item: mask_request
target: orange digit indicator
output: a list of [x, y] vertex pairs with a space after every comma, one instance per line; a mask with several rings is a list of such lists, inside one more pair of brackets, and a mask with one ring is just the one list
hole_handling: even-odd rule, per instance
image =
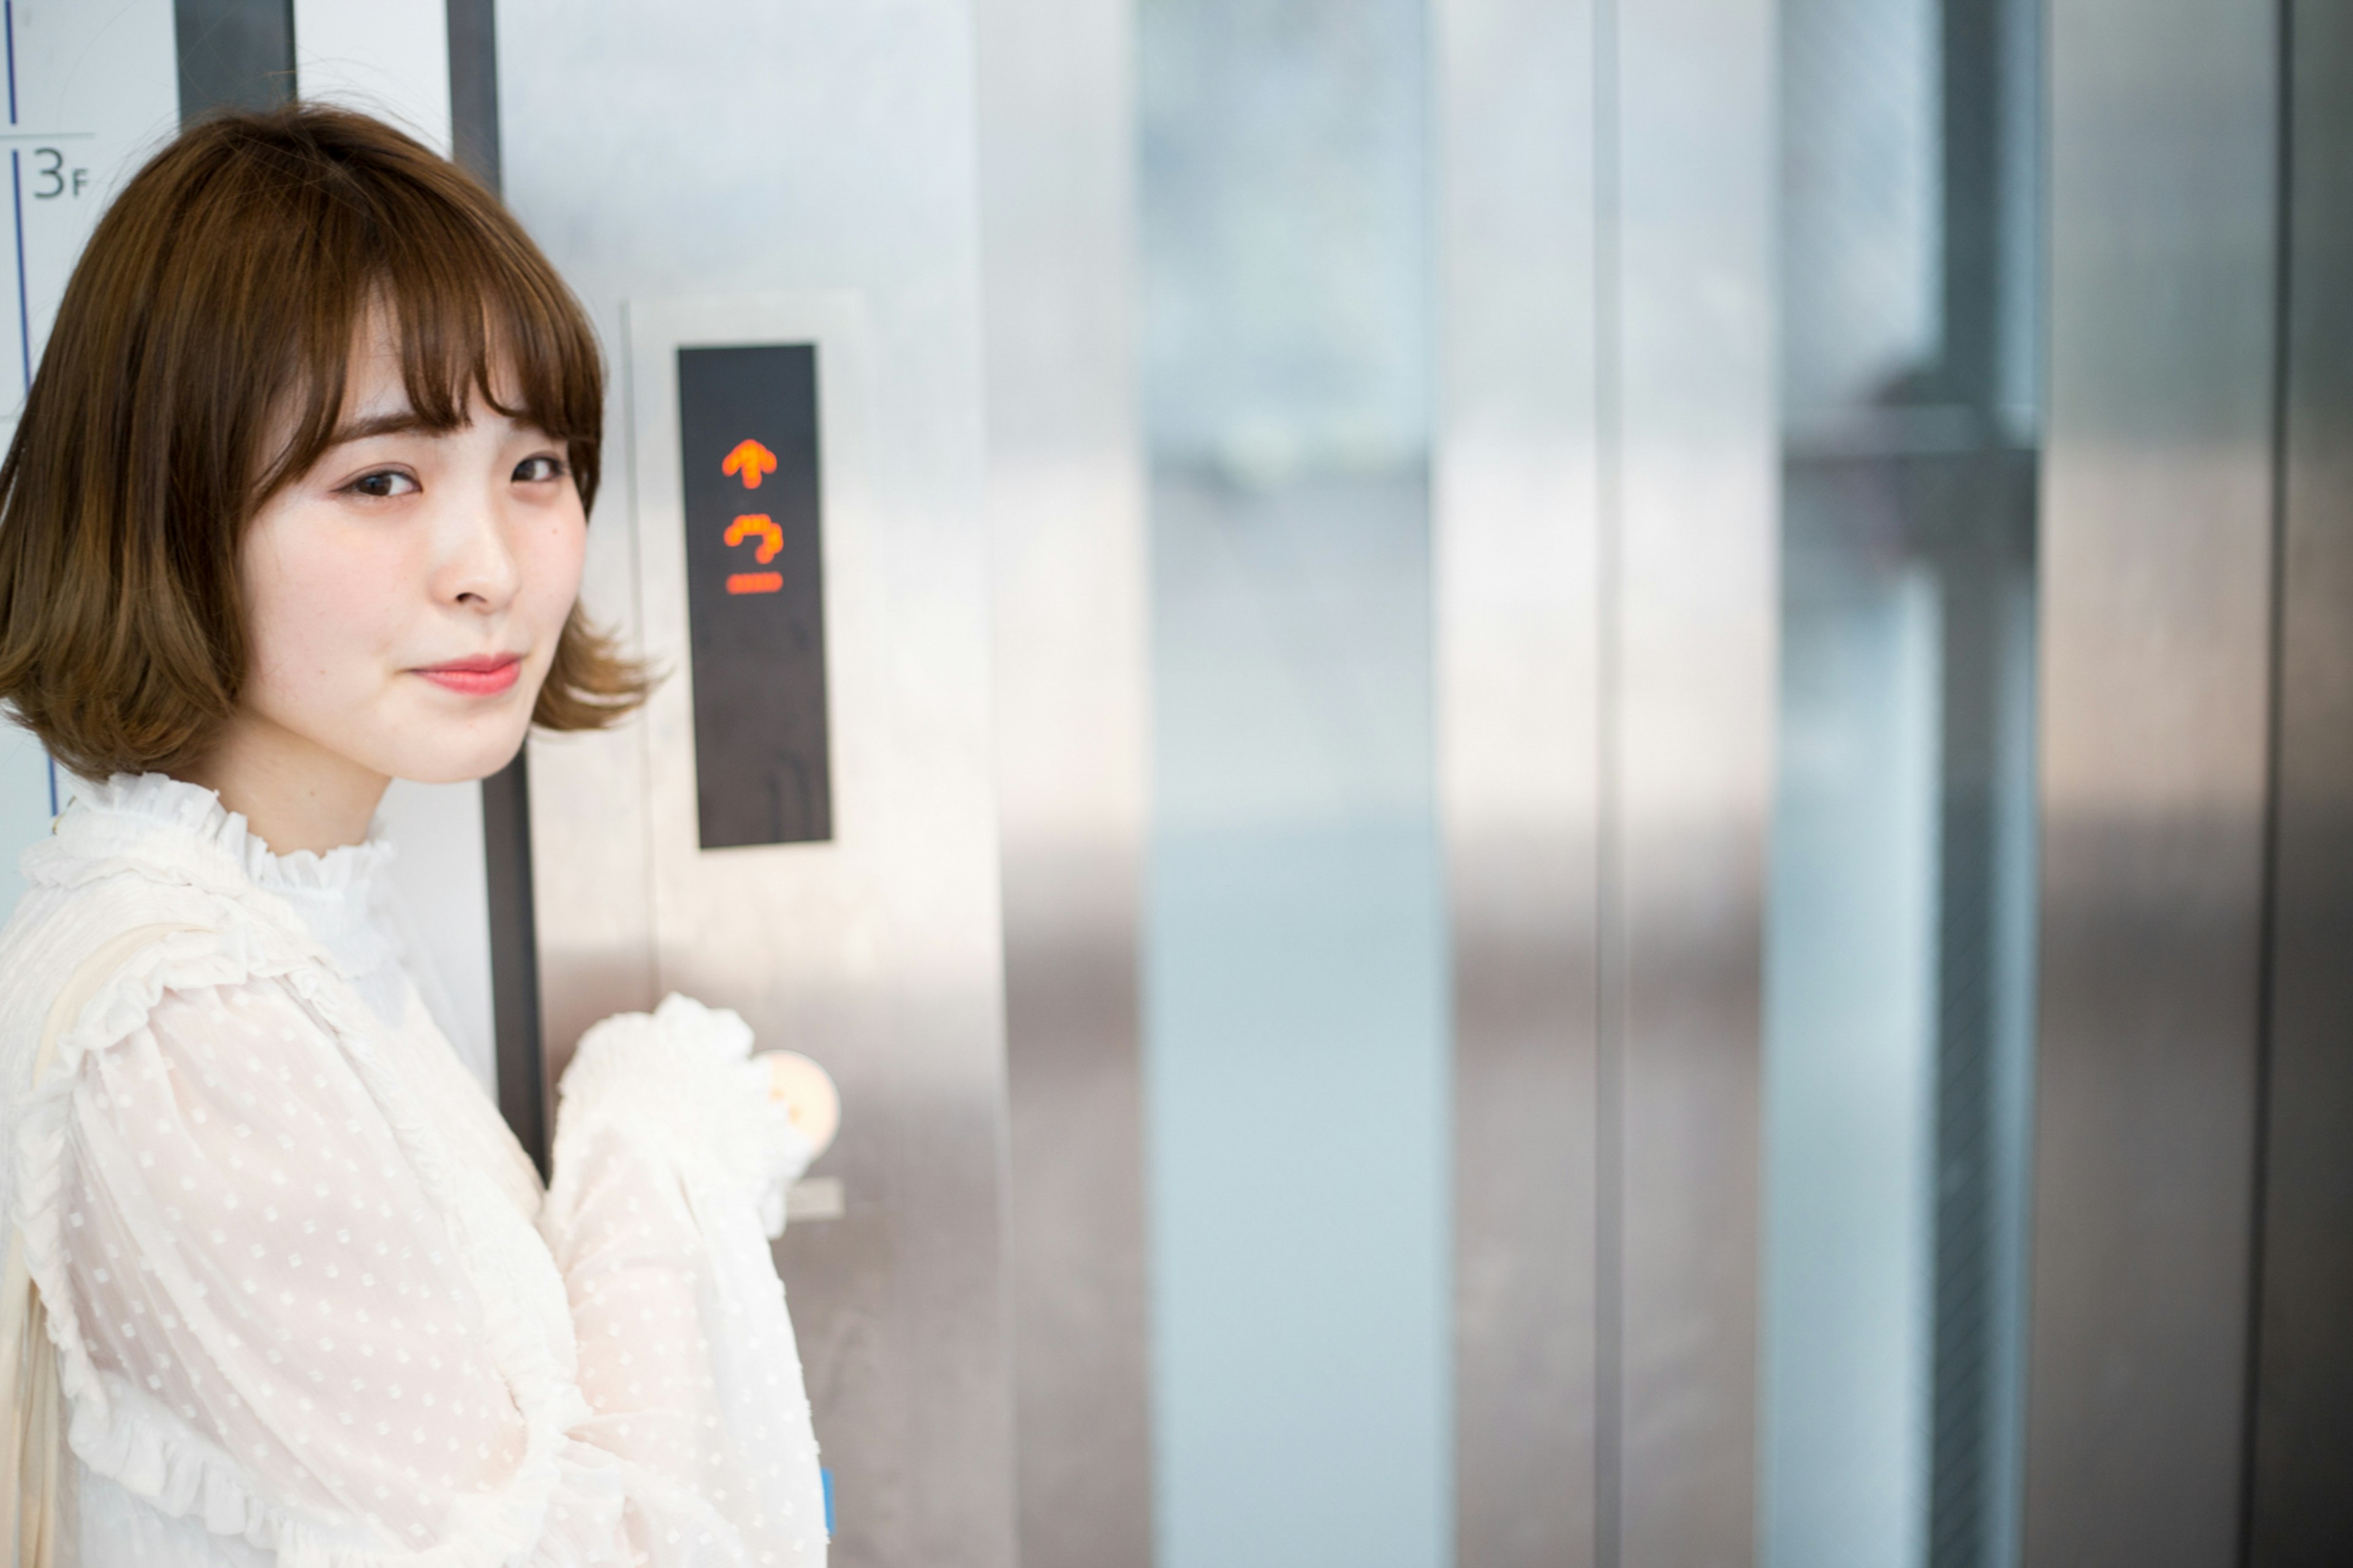
[[747, 438], [738, 443], [723, 460], [722, 472], [729, 477], [740, 477], [746, 489], [758, 489], [765, 474], [776, 472], [778, 461], [775, 454], [756, 440]]
[[779, 593], [783, 585], [783, 574], [774, 572], [733, 574], [729, 576], [726, 583], [727, 592], [732, 595]]
[[724, 543], [733, 548], [755, 536], [760, 542], [755, 550], [756, 560], [764, 565], [771, 562], [782, 549], [783, 540], [781, 528], [766, 514], [744, 514], [733, 519], [724, 535]]

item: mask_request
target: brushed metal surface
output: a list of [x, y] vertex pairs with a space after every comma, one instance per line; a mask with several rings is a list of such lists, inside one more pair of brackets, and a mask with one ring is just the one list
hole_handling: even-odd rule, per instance
[[1602, 898], [1603, 1150], [1620, 1160], [1615, 1201], [1604, 1191], [1604, 1359], [1616, 1350], [1615, 1452], [1603, 1451], [1602, 1562], [1630, 1568], [1696, 1568], [1748, 1563], [1755, 1550], [1763, 877], [1771, 810], [1779, 479], [1774, 362], [1775, 268], [1774, 9], [1768, 0], [1618, 0], [1602, 58], [1614, 103], [1614, 147], [1605, 152], [1602, 314], [1613, 335], [1604, 347], [1605, 531], [1604, 590], [1613, 642], [1608, 656]]
[[[611, 736], [534, 740], [531, 759], [535, 886], [550, 1072], [595, 1016], [679, 987], [742, 1010], [767, 1044], [801, 1048], [832, 1071], [844, 1094], [843, 1134], [815, 1173], [843, 1181], [845, 1217], [786, 1233], [780, 1249], [837, 1504], [837, 1564], [1008, 1568], [1013, 1558], [1011, 1416], [1000, 1215], [1005, 1144], [998, 896], [987, 723], [989, 675], [972, 46], [965, 7], [943, 0], [885, 7], [723, 2], [653, 14], [607, 0], [506, 0], [497, 7], [501, 159], [507, 198], [585, 299], [625, 374], [612, 403], [609, 481], [592, 530], [587, 603], [671, 672], [646, 716]], [[815, 331], [823, 343], [838, 840], [697, 856], [686, 704], [670, 343], [773, 341], [785, 327]]]
[[2353, 274], [2353, 8], [2317, 0], [2291, 6], [2287, 307], [2284, 316], [2283, 566], [2281, 583], [2265, 1163], [2247, 1562], [2251, 1568], [2289, 1568], [2353, 1561], [2353, 306], [2344, 284]]
[[1485, 1568], [1562, 1568], [1596, 1562], [1596, 829], [1599, 809], [1599, 646], [1594, 8], [1544, 0], [1441, 0], [1433, 6], [1440, 387], [1434, 441], [1433, 544], [1438, 768], [1451, 926], [1454, 1142], [1455, 1561]]
[[2031, 1567], [2211, 1565], [2236, 1560], [2254, 1128], [2271, 584], [2276, 10], [2267, 0], [2075, 0], [2050, 9], [2049, 366], [2041, 567], [2042, 906], [2023, 1562]]
[[1008, 1226], [1015, 1380], [1018, 1539], [1026, 1568], [1145, 1568], [1153, 1555], [1138, 955], [1146, 785], [1146, 571], [1134, 323], [1134, 47], [1132, 7], [1113, 0], [979, 0], [976, 6], [997, 780], [1001, 839], [1010, 1151]]

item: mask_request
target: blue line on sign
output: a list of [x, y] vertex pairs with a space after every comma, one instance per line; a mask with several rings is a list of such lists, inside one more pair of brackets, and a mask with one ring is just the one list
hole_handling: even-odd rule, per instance
[[21, 189], [21, 155], [19, 150], [11, 148], [12, 195], [14, 211], [17, 293], [18, 297], [23, 382], [28, 393], [33, 377], [30, 355], [28, 292], [26, 268], [25, 237]]
[[834, 1497], [833, 1474], [829, 1468], [820, 1468], [826, 1530], [829, 1538], [834, 1532]]
[[[31, 381], [28, 300], [26, 278], [21, 197], [21, 166], [18, 150], [11, 148], [12, 184], [23, 374], [27, 391]], [[8, 107], [8, 121], [13, 127], [18, 121], [13, 0], [0, 0], [0, 22], [5, 22]], [[59, 793], [57, 763], [54, 758], [45, 758], [49, 811], [53, 819], [59, 813]]]

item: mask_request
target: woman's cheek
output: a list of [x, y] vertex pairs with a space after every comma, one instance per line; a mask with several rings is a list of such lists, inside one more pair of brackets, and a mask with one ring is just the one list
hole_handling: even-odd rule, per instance
[[307, 531], [300, 546], [279, 541], [249, 556], [259, 570], [248, 577], [248, 605], [258, 657], [265, 680], [290, 682], [303, 688], [349, 691], [380, 680], [395, 634], [405, 620], [401, 607], [409, 580], [406, 563], [380, 542], [327, 527]]
[[519, 563], [522, 577], [522, 593], [532, 605], [535, 630], [551, 639], [560, 628], [577, 595], [585, 562], [585, 521], [574, 508], [568, 517], [561, 513], [530, 534], [527, 557]]

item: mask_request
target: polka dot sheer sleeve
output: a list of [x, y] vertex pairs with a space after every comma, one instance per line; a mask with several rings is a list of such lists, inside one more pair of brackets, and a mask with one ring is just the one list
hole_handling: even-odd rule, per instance
[[72, 1430], [77, 1451], [134, 1490], [205, 1510], [212, 1525], [282, 1540], [301, 1529], [325, 1541], [396, 1554], [441, 1543], [467, 1510], [501, 1498], [523, 1463], [527, 1427], [511, 1391], [488, 1355], [484, 1305], [456, 1255], [448, 1226], [360, 1079], [320, 1042], [321, 1026], [288, 991], [260, 982], [162, 995], [140, 1028], [82, 1062], [72, 1097], [61, 1194], [70, 1315], [97, 1384], [77, 1401]]
[[806, 1400], [780, 1286], [760, 1220], [764, 1199], [807, 1159], [745, 1085], [742, 1025], [687, 1003], [599, 1026], [565, 1082], [554, 1182], [538, 1227], [447, 1152], [367, 1051], [283, 977], [162, 992], [136, 1026], [75, 1065], [55, 1199], [64, 1289], [45, 1279], [77, 1455], [132, 1494], [296, 1563], [328, 1568], [491, 1568], [491, 1564], [822, 1563], [826, 1538]]
[[593, 1414], [580, 1430], [600, 1447], [673, 1480], [720, 1512], [762, 1563], [807, 1563], [825, 1548], [824, 1502], [800, 1361], [761, 1215], [782, 1212], [781, 1191], [808, 1163], [809, 1149], [748, 1069], [751, 1033], [736, 1016], [673, 995], [652, 1015], [622, 1015], [590, 1031], [565, 1078], [550, 1194], [541, 1222], [564, 1274], [578, 1333], [580, 1382]]

